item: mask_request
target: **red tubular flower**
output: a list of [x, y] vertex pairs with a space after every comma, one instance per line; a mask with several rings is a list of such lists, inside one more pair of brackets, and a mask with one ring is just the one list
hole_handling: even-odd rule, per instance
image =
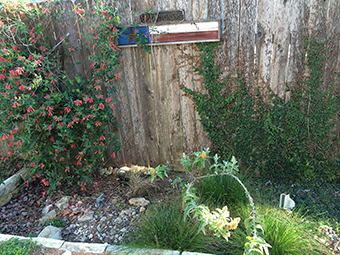
[[82, 101], [78, 99], [73, 102], [77, 105], [75, 106], [77, 106], [82, 104]]
[[[27, 112], [34, 112], [35, 110], [32, 106], [29, 106], [28, 110], [27, 108]], [[26, 115], [25, 114], [25, 116], [26, 116]]]
[[99, 108], [103, 110], [104, 108], [104, 106], [101, 102], [98, 107]]

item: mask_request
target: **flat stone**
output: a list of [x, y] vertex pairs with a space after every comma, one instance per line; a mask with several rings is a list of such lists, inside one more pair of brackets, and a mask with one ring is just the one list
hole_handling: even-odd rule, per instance
[[49, 238], [38, 237], [36, 238], [32, 238], [32, 240], [37, 242], [38, 244], [43, 246], [47, 248], [56, 248], [58, 249], [63, 245], [64, 241], [62, 240], [53, 239]]
[[61, 234], [61, 230], [59, 228], [52, 226], [47, 226], [42, 230], [38, 236], [39, 237], [55, 239], [60, 240], [62, 239]]
[[178, 251], [167, 250], [157, 249], [153, 249], [133, 248], [129, 248], [122, 246], [113, 245], [109, 245], [106, 250], [107, 253], [118, 255], [128, 255], [126, 254], [133, 255], [147, 254], [150, 255], [180, 255], [180, 252]]
[[149, 201], [144, 198], [141, 197], [137, 198], [132, 198], [128, 201], [129, 203], [129, 204], [137, 206], [144, 206], [144, 207], [150, 204], [150, 201]]
[[94, 213], [94, 211], [90, 210], [89, 212], [78, 219], [78, 222], [83, 222], [87, 221], [92, 220]]
[[67, 250], [73, 252], [86, 252], [101, 253], [105, 252], [106, 247], [107, 249], [108, 244], [97, 244], [91, 243], [93, 244], [88, 243], [84, 243], [68, 242], [64, 242], [64, 243], [60, 249], [61, 250]]
[[55, 218], [56, 217], [56, 213], [55, 210], [53, 210], [49, 212], [40, 219], [39, 218], [40, 223], [42, 223], [51, 218]]
[[59, 201], [57, 201], [55, 205], [60, 209], [64, 209], [68, 207], [68, 202], [69, 202], [71, 197], [69, 196], [64, 196], [66, 197], [62, 197]]

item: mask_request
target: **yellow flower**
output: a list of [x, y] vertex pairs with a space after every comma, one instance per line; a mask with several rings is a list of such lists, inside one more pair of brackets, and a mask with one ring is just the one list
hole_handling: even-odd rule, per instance
[[306, 166], [309, 166], [309, 163], [307, 161]]
[[202, 159], [204, 160], [206, 157], [206, 152], [204, 150], [201, 155]]
[[249, 236], [246, 237], [247, 240], [251, 240], [251, 237]]

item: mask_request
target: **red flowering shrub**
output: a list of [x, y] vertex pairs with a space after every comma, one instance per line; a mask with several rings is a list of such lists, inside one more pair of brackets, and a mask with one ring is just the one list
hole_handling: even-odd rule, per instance
[[[0, 123], [1, 140], [7, 139], [10, 151], [9, 156], [20, 155], [31, 162], [26, 166], [31, 169], [32, 180], [42, 176], [42, 183], [50, 187], [50, 191], [54, 190], [62, 181], [77, 182], [83, 191], [91, 178], [91, 172], [104, 162], [104, 153], [110, 143], [113, 148], [113, 157], [120, 146], [113, 132], [108, 131], [114, 120], [112, 113], [115, 108], [111, 98], [102, 95], [101, 84], [121, 75], [114, 71], [116, 67], [121, 61], [120, 51], [113, 42], [117, 32], [116, 27], [119, 23], [119, 18], [116, 14], [116, 9], [112, 7], [101, 11], [98, 6], [92, 13], [92, 17], [97, 15], [98, 27], [94, 28], [93, 36], [88, 38], [99, 48], [87, 74], [88, 79], [84, 79], [78, 74], [74, 80], [68, 79], [65, 73], [60, 67], [58, 57], [49, 44], [49, 38], [45, 37], [44, 18], [52, 13], [46, 4], [40, 6], [35, 4], [13, 6], [10, 2], [2, 4], [0, 12], [0, 112], [1, 116]], [[84, 11], [80, 9], [75, 9], [76, 13], [83, 19]], [[73, 54], [74, 49], [70, 47], [66, 54]]]

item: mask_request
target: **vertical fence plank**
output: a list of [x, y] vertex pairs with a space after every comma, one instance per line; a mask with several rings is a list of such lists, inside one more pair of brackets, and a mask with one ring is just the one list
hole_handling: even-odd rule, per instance
[[257, 0], [241, 0], [240, 12], [239, 43], [239, 55], [238, 53], [239, 61], [238, 65], [244, 73], [244, 78], [248, 85], [254, 84], [253, 70], [254, 68], [254, 54], [255, 40], [256, 24], [256, 20]]
[[323, 76], [324, 78], [324, 87], [327, 92], [331, 87], [334, 81], [334, 87], [339, 91], [340, 87], [339, 86], [339, 78], [336, 72], [338, 72], [337, 67], [339, 63], [338, 60], [339, 55], [340, 35], [340, 11], [339, 13], [340, 7], [340, 2], [335, 0], [329, 0], [327, 8], [326, 27], [326, 39], [331, 41], [328, 44], [330, 48], [326, 53], [327, 57], [325, 64]]
[[286, 78], [286, 70], [288, 57], [288, 53], [290, 41], [290, 33], [289, 29], [290, 21], [290, 1], [283, 2], [279, 1], [276, 1], [275, 12], [277, 14], [279, 13], [280, 15], [275, 15], [274, 26], [273, 32], [274, 32], [273, 52], [273, 56], [271, 70], [271, 74], [270, 87], [278, 96], [282, 98], [285, 94]]
[[[176, 45], [169, 45], [167, 46], [162, 46], [162, 50], [163, 62], [161, 68], [164, 75], [163, 86], [167, 88], [167, 98], [169, 131], [170, 153], [170, 158], [167, 160], [170, 160], [172, 164], [179, 166], [180, 164], [180, 159], [183, 153], [183, 131], [181, 123], [180, 101], [179, 78], [179, 73], [177, 63], [178, 50]], [[161, 10], [173, 10], [177, 9], [177, 0], [162, 0], [161, 4], [160, 6]]]
[[[136, 161], [136, 142], [133, 127], [132, 120], [132, 116], [130, 108], [130, 100], [127, 88], [124, 66], [121, 71], [121, 77], [118, 81], [113, 84], [117, 88], [117, 92], [113, 94], [116, 102], [117, 120], [120, 125], [119, 132], [119, 136], [120, 142], [123, 146], [122, 150], [117, 153], [117, 157], [114, 162], [119, 166], [125, 163], [130, 163]], [[125, 49], [122, 50], [123, 58], [124, 65], [126, 57], [125, 54]]]
[[262, 91], [267, 91], [271, 75], [271, 69], [273, 50], [273, 29], [274, 19], [275, 1], [267, 0], [259, 1], [258, 10], [257, 30], [256, 41], [257, 64], [258, 70], [257, 77], [258, 88]]
[[183, 142], [184, 142], [181, 116], [181, 112], [180, 110], [181, 106], [180, 97], [179, 82], [178, 65], [176, 64], [178, 51], [177, 50], [177, 46], [173, 45], [171, 45], [163, 48], [164, 55], [166, 55], [168, 60], [164, 62], [163, 66], [165, 74], [164, 86], [166, 86], [168, 90], [168, 103], [169, 123], [170, 133], [169, 131], [170, 138], [171, 162], [176, 165], [180, 165], [180, 159], [183, 153]]
[[225, 1], [224, 4], [225, 5], [224, 10], [225, 10], [223, 20], [224, 18], [224, 23], [225, 27], [222, 30], [222, 35], [224, 47], [224, 63], [226, 75], [232, 75], [233, 77], [237, 77], [237, 71], [236, 73], [238, 59], [239, 41], [238, 42], [239, 36], [239, 24], [240, 0], [232, 0], [230, 1]]
[[[194, 112], [195, 142], [194, 151], [198, 151], [203, 150], [204, 146], [206, 148], [211, 146], [210, 142], [207, 138], [207, 133], [204, 131], [203, 126], [200, 121], [200, 117], [197, 111]], [[206, 0], [193, 0], [192, 8], [192, 12], [193, 20], [202, 20], [206, 18], [206, 11], [207, 7]], [[200, 91], [206, 93], [202, 80], [202, 76], [198, 75], [197, 73], [193, 73], [193, 86], [196, 91]], [[193, 66], [198, 64], [198, 58], [200, 53], [195, 45], [193, 46], [192, 57], [193, 57], [192, 64]]]
[[168, 91], [169, 87], [166, 83], [167, 78], [165, 77], [167, 71], [164, 70], [164, 59], [168, 57], [164, 53], [163, 46], [157, 46], [152, 48], [151, 55], [151, 67], [152, 80], [154, 92], [155, 122], [157, 123], [154, 132], [157, 133], [157, 142], [155, 138], [154, 144], [158, 146], [154, 153], [158, 156], [159, 162], [163, 163], [171, 159], [170, 131], [171, 132], [169, 120], [168, 105], [169, 98]]
[[192, 0], [192, 19], [195, 20], [204, 20], [206, 17], [206, 11], [207, 7], [206, 0]]
[[[181, 117], [183, 133], [184, 148], [184, 152], [188, 153], [192, 153], [194, 149], [194, 138], [195, 134], [194, 117], [194, 106], [190, 99], [184, 95], [184, 93], [180, 92], [181, 94], [180, 100], [181, 110]], [[179, 80], [180, 84], [189, 88], [193, 89], [193, 83], [192, 62], [189, 60], [192, 55], [192, 44], [182, 44], [177, 46], [178, 52], [177, 50], [178, 58], [177, 56], [179, 67]], [[192, 13], [191, 2], [186, 0], [181, 0], [176, 2], [176, 8], [184, 10], [185, 18], [183, 19], [188, 20], [192, 19]]]
[[223, 4], [222, 0], [216, 0], [214, 1], [208, 1], [208, 19], [216, 19], [221, 18], [222, 10], [222, 4]]
[[[194, 145], [195, 141], [194, 136], [195, 136], [194, 115], [195, 117], [194, 110], [194, 105], [190, 98], [186, 96], [182, 91], [181, 94], [181, 112], [182, 124], [184, 140], [184, 152], [188, 153], [192, 153], [194, 150]], [[179, 56], [178, 54], [179, 70], [179, 79], [180, 85], [188, 88], [193, 89], [193, 80], [192, 63], [190, 59], [192, 52], [192, 46], [186, 44], [178, 46], [178, 50]]]
[[121, 25], [131, 25], [132, 23], [132, 14], [130, 10], [130, 7], [129, 0], [120, 0], [114, 3], [118, 8], [119, 8], [118, 13], [119, 16], [121, 21]]
[[[131, 76], [136, 79], [132, 80], [133, 85], [129, 81], [130, 86], [133, 86], [136, 93], [136, 98], [137, 102], [133, 103], [131, 97], [131, 109], [134, 122], [134, 126], [136, 137], [137, 149], [138, 151], [137, 156], [138, 160], [137, 164], [156, 166], [158, 163], [157, 133], [155, 114], [154, 108], [155, 106], [152, 83], [151, 77], [150, 60], [150, 55], [142, 49], [134, 48], [131, 52], [130, 58], [132, 58], [134, 63], [130, 63], [131, 65], [130, 69], [134, 70], [134, 74]], [[148, 1], [131, 1], [131, 9], [134, 21], [134, 22], [138, 22], [138, 15], [143, 12], [148, 10], [154, 8], [154, 4], [149, 4]], [[142, 139], [140, 145], [138, 139]], [[126, 70], [126, 72], [130, 72], [130, 70]], [[127, 65], [126, 69], [130, 67]]]
[[[307, 23], [308, 13], [309, 13], [307, 4], [305, 0], [300, 0], [298, 1], [294, 1], [291, 3], [290, 18], [290, 53], [288, 57], [287, 74], [286, 80], [289, 87], [295, 87], [301, 80], [302, 75], [304, 72], [304, 62], [303, 57], [305, 50], [304, 51], [305, 44], [304, 39], [308, 38]], [[287, 95], [289, 99], [290, 91]]]
[[141, 91], [142, 83], [145, 76], [145, 72], [149, 74], [145, 59], [146, 57], [143, 49], [135, 48], [130, 48], [125, 50], [125, 70], [127, 87], [129, 98], [132, 121], [132, 130], [131, 130], [134, 134], [136, 141], [136, 160], [135, 164], [146, 165], [148, 164], [147, 155], [146, 137], [144, 125], [145, 121], [144, 120], [145, 112], [144, 114], [143, 105]]

